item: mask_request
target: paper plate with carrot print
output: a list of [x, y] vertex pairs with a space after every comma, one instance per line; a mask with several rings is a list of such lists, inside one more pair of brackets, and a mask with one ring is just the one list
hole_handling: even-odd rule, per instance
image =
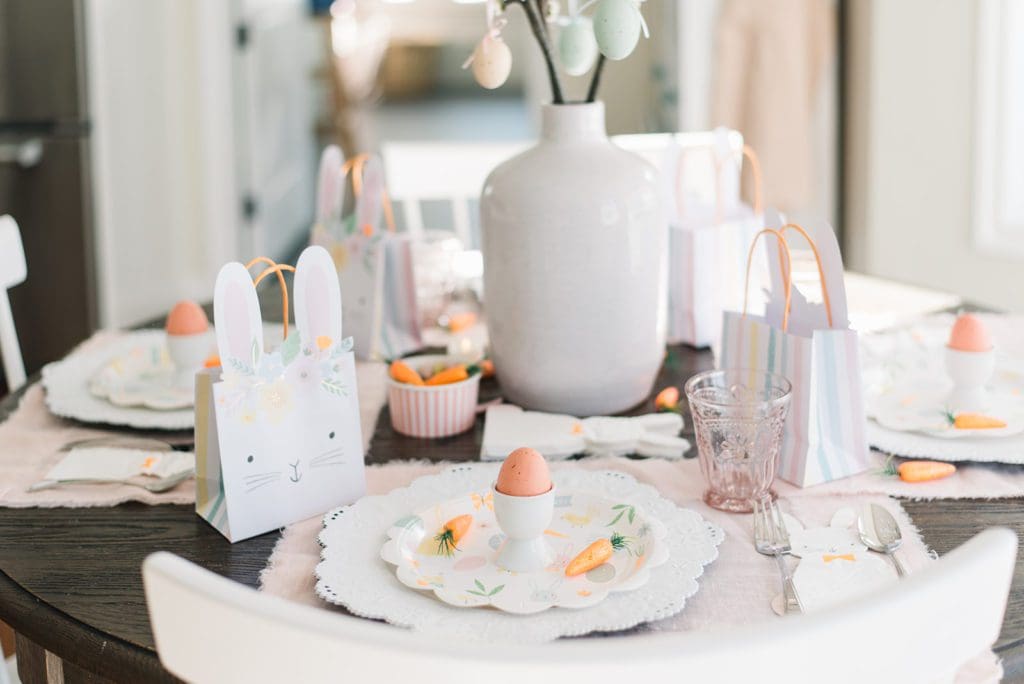
[[[552, 607], [585, 608], [600, 602], [612, 592], [634, 590], [647, 582], [653, 569], [667, 561], [670, 552], [664, 541], [667, 527], [628, 500], [619, 500], [580, 490], [557, 490], [553, 519], [544, 536], [552, 560], [544, 569], [527, 573], [513, 573], [496, 565], [496, 558], [505, 538], [495, 519], [491, 492], [485, 488], [414, 512], [397, 520], [388, 531], [388, 540], [381, 549], [381, 558], [395, 566], [398, 579], [413, 590], [431, 591], [445, 603], [462, 607], [494, 607], [507, 612], [524, 614], [540, 612]], [[605, 539], [611, 555], [574, 576], [567, 576], [566, 567], [591, 544]]]

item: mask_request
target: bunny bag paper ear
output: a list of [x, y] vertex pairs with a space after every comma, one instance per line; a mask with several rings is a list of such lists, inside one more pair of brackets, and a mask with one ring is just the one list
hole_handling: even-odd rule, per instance
[[326, 146], [321, 154], [317, 190], [317, 221], [323, 223], [339, 210], [341, 202], [341, 192], [343, 188], [342, 169], [344, 158], [341, 149], [335, 145]]
[[384, 169], [380, 158], [375, 155], [370, 155], [362, 169], [362, 188], [356, 203], [356, 225], [358, 230], [371, 234], [379, 228], [383, 210], [385, 187]]
[[214, 320], [219, 354], [226, 369], [233, 367], [226, 360], [233, 358], [252, 368], [256, 367], [263, 352], [263, 338], [261, 314], [254, 284], [248, 271], [241, 263], [231, 262], [223, 266], [217, 276], [214, 294]]
[[294, 279], [295, 317], [296, 326], [304, 344], [314, 343], [320, 346], [340, 342], [342, 335], [342, 308], [339, 281], [335, 265], [327, 251], [320, 246], [310, 246], [303, 251], [297, 263]]

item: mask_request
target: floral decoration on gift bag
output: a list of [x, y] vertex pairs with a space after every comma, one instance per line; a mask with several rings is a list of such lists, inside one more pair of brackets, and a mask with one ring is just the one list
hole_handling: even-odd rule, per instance
[[[304, 249], [296, 266], [278, 265], [263, 257], [252, 261], [250, 267], [263, 260], [271, 265], [253, 280], [246, 266], [230, 262], [219, 271], [213, 296], [218, 349], [222, 366], [196, 376], [197, 511], [233, 543], [354, 501], [365, 493], [364, 463], [352, 338], [342, 338], [341, 292], [332, 259], [321, 246]], [[282, 271], [294, 271], [295, 326], [276, 350], [264, 349], [262, 317], [254, 285], [275, 272], [281, 285], [285, 322], [288, 318], [288, 298]]]
[[[833, 230], [823, 222], [810, 232], [795, 224], [787, 224], [778, 229], [766, 228], [757, 233], [750, 248], [748, 263], [753, 262], [760, 237], [771, 235], [777, 239], [775, 251], [765, 244], [771, 288], [764, 317], [746, 314], [747, 301], [740, 312], [725, 312], [718, 366], [725, 369], [753, 369], [781, 374], [792, 383], [792, 403], [785, 427], [778, 476], [799, 486], [814, 485], [866, 471], [872, 467], [867, 447], [857, 333], [849, 328], [841, 255]], [[816, 261], [822, 296], [820, 303], [809, 302], [792, 284], [790, 247], [784, 233], [795, 231], [807, 240]]]

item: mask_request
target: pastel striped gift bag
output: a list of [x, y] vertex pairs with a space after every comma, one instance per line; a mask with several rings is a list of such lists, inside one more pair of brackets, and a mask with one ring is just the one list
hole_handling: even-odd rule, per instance
[[[715, 346], [721, 331], [723, 311], [740, 307], [743, 293], [740, 289], [750, 242], [763, 224], [762, 195], [762, 178], [756, 154], [736, 132], [720, 129], [714, 132], [714, 144], [681, 148], [676, 166], [675, 193], [676, 216], [670, 228], [669, 251], [668, 342], [685, 343], [698, 347]], [[754, 179], [755, 195], [753, 208], [739, 200], [740, 165], [743, 159], [749, 160]], [[704, 197], [695, 187], [710, 174], [713, 179], [713, 197]], [[757, 264], [754, 272], [760, 273], [764, 270]]]
[[[749, 252], [754, 255], [760, 235], [773, 235], [777, 242], [765, 241], [769, 274], [772, 285], [765, 316], [746, 315], [745, 311], [724, 313], [718, 363], [719, 368], [764, 370], [785, 376], [793, 385], [793, 393], [780, 456], [778, 476], [798, 486], [810, 486], [860, 473], [871, 467], [865, 433], [865, 418], [859, 361], [857, 333], [848, 327], [841, 257], [833, 231], [826, 223], [811, 233], [792, 223], [777, 229], [764, 229], [757, 234]], [[807, 238], [817, 262], [822, 292], [822, 303], [811, 303], [792, 287], [789, 247], [784, 234], [792, 229]]]

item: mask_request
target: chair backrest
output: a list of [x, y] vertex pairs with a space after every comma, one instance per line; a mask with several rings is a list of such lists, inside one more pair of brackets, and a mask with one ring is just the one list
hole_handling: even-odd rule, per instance
[[8, 289], [25, 281], [27, 274], [27, 267], [23, 245], [17, 223], [10, 215], [2, 215], [0, 219], [0, 357], [2, 357], [4, 373], [9, 390], [13, 391], [25, 383], [26, 375], [13, 317], [7, 292]]
[[922, 571], [874, 595], [821, 613], [775, 620], [736, 631], [683, 633], [657, 632], [614, 638], [581, 638], [528, 647], [458, 643], [269, 596], [231, 582], [168, 553], [151, 554], [143, 564], [144, 585], [160, 661], [174, 674], [191, 682], [338, 681], [419, 681], [519, 683], [526, 681], [636, 682], [675, 681], [727, 682], [761, 680], [774, 673], [796, 682], [913, 681], [949, 680], [961, 666], [990, 647], [998, 637], [1015, 562], [1017, 538], [1010, 530], [991, 528]]
[[419, 239], [423, 236], [424, 226], [421, 201], [446, 201], [451, 203], [454, 231], [467, 249], [479, 249], [479, 240], [474, 238], [471, 229], [471, 202], [478, 199], [487, 176], [497, 165], [528, 148], [532, 143], [524, 142], [397, 142], [383, 144], [381, 152], [385, 168], [388, 191], [393, 200], [400, 201], [406, 230]]

